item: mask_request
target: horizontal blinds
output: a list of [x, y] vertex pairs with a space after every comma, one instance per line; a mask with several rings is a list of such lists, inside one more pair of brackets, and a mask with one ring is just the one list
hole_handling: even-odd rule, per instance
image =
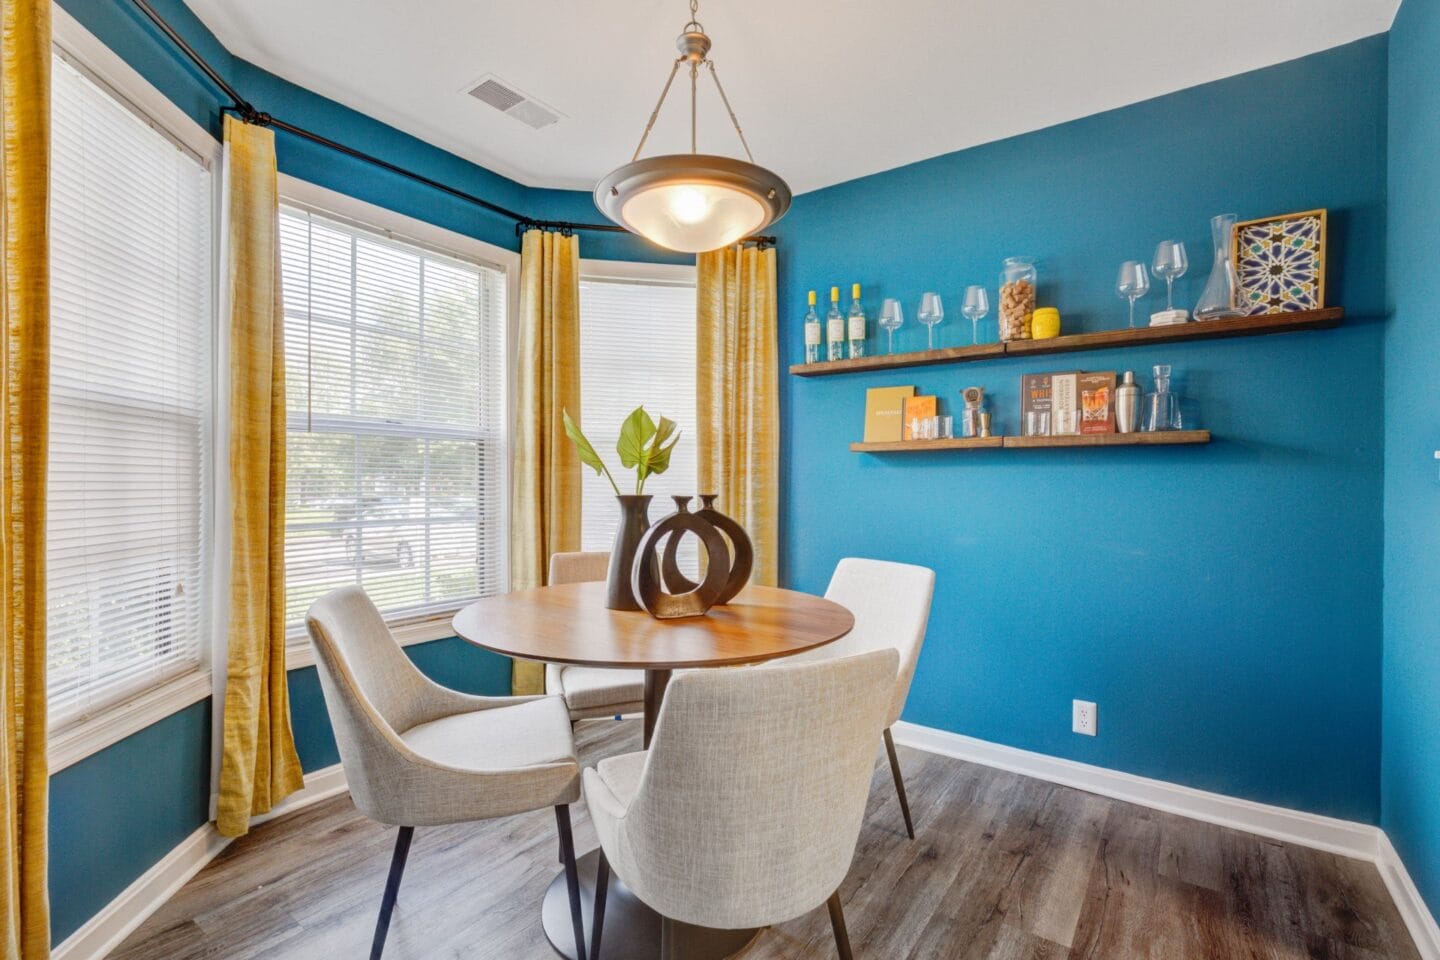
[[47, 543], [49, 701], [52, 726], [63, 725], [197, 666], [208, 609], [207, 511], [210, 452], [211, 176], [206, 167], [58, 55], [53, 62], [51, 213], [52, 354]]
[[452, 608], [467, 600], [505, 590], [505, 481], [507, 469], [504, 372], [505, 274], [499, 269], [450, 257], [304, 210], [286, 207], [281, 212], [289, 434], [286, 533], [287, 621], [295, 627], [315, 598], [350, 583], [363, 587], [384, 613], [399, 617]]
[[[676, 421], [682, 432], [667, 472], [647, 479], [645, 492], [656, 496], [651, 508], [652, 521], [674, 510], [671, 494], [697, 494], [696, 411], [696, 295], [694, 286], [585, 277], [580, 285], [581, 420], [585, 433], [610, 468], [622, 493], [634, 493], [634, 472], [620, 469], [616, 445], [621, 424], [634, 408], [643, 405], [657, 422], [662, 415]], [[619, 513], [613, 489], [605, 479], [587, 468], [582, 482], [582, 543], [585, 550], [609, 550], [612, 544]], [[685, 566], [693, 570], [696, 549], [693, 538], [687, 538], [680, 555]]]

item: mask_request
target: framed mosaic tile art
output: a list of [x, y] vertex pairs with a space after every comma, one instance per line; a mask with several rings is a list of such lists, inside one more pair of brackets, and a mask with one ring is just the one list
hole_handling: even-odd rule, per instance
[[1242, 222], [1234, 227], [1233, 256], [1240, 287], [1240, 303], [1249, 316], [1320, 309], [1325, 306], [1326, 210], [1322, 209]]

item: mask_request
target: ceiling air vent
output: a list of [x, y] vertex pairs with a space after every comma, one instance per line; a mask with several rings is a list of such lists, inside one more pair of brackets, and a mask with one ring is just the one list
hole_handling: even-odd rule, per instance
[[517, 90], [512, 86], [492, 75], [487, 75], [468, 91], [470, 95], [534, 129], [541, 129], [555, 123], [562, 118], [561, 114], [539, 101]]

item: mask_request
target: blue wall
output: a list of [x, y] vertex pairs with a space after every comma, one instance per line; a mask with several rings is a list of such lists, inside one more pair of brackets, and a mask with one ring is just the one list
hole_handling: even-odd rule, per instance
[[[801, 361], [805, 290], [861, 281], [872, 316], [881, 297], [900, 297], [910, 315], [896, 342], [903, 351], [923, 347], [925, 332], [912, 315], [922, 290], [938, 289], [949, 307], [942, 343], [969, 343], [969, 325], [957, 313], [965, 284], [995, 285], [1002, 258], [1020, 253], [1040, 257], [1041, 303], [1060, 307], [1067, 330], [1124, 327], [1125, 307], [1112, 288], [1120, 261], [1149, 258], [1159, 239], [1186, 240], [1195, 268], [1176, 287], [1181, 303], [1194, 305], [1211, 263], [1207, 219], [1228, 210], [1247, 218], [1324, 206], [1330, 209], [1330, 302], [1347, 307], [1346, 324], [1333, 331], [814, 379], [781, 376], [783, 579], [802, 590], [821, 591], [840, 557], [858, 555], [918, 562], [938, 571], [933, 617], [905, 719], [1014, 746], [1252, 799], [1367, 822], [1378, 820], [1381, 593], [1381, 319], [1384, 315], [1386, 42], [1379, 36], [1290, 63], [800, 196], [778, 228], [782, 362]], [[1172, 363], [1216, 441], [1207, 447], [856, 455], [846, 445], [861, 437], [866, 387], [912, 383], [956, 409], [961, 387], [983, 384], [1001, 430], [1016, 432], [1020, 374], [1068, 369], [1148, 371], [1154, 363]], [[1071, 698], [1098, 701], [1099, 737], [1070, 733]]]
[[1440, 465], [1432, 456], [1440, 446], [1440, 408], [1433, 385], [1435, 360], [1440, 354], [1440, 328], [1436, 319], [1440, 280], [1433, 263], [1440, 212], [1440, 117], [1440, 7], [1431, 0], [1405, 0], [1390, 34], [1389, 253], [1388, 297], [1391, 313], [1385, 347], [1385, 445], [1384, 674], [1382, 823], [1433, 913], [1440, 914], [1440, 594], [1435, 584], [1440, 545]]

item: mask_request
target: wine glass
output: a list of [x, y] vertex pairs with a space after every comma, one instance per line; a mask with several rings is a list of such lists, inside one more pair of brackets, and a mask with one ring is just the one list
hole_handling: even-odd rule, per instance
[[989, 307], [987, 288], [977, 285], [973, 285], [966, 288], [961, 313], [972, 322], [972, 343], [978, 344], [978, 322], [989, 314]]
[[903, 309], [899, 301], [893, 298], [886, 298], [883, 302], [878, 321], [881, 328], [887, 330], [888, 342], [888, 352], [894, 354], [893, 338], [894, 332], [904, 323]]
[[927, 326], [928, 340], [928, 349], [935, 350], [934, 333], [934, 327], [942, 321], [944, 316], [942, 300], [939, 294], [934, 292], [924, 292], [922, 298], [917, 318]]
[[1173, 310], [1173, 284], [1175, 280], [1185, 275], [1188, 269], [1188, 255], [1183, 241], [1167, 240], [1160, 242], [1156, 250], [1153, 263], [1153, 274], [1166, 281], [1167, 287], [1167, 310]]
[[1136, 301], [1146, 295], [1150, 288], [1150, 280], [1145, 264], [1137, 261], [1126, 261], [1121, 265], [1115, 287], [1120, 297], [1129, 300], [1130, 305], [1129, 326], [1134, 327], [1134, 313]]

